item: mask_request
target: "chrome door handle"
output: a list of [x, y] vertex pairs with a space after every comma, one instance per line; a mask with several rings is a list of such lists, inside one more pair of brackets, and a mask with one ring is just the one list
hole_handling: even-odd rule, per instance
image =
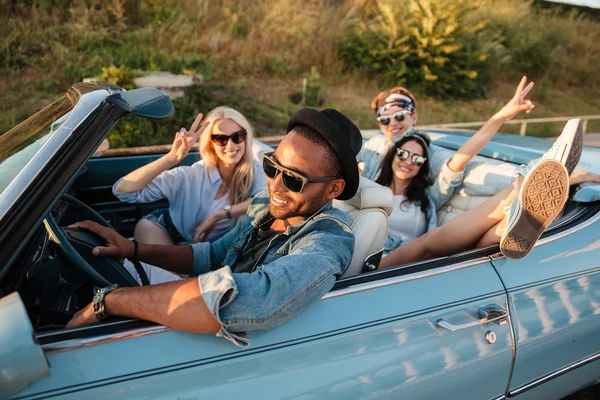
[[492, 305], [486, 306], [478, 309], [478, 314], [480, 319], [469, 323], [455, 325], [443, 319], [443, 318], [435, 322], [438, 327], [446, 329], [452, 332], [470, 328], [489, 323], [495, 322], [499, 325], [502, 325], [507, 322], [508, 312], [498, 306]]

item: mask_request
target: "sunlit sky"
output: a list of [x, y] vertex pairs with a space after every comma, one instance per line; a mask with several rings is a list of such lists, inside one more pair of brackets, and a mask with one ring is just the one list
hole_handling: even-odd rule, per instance
[[552, 1], [552, 2], [569, 4], [585, 6], [595, 8], [599, 8], [600, 10], [600, 0], [545, 0], [548, 1]]

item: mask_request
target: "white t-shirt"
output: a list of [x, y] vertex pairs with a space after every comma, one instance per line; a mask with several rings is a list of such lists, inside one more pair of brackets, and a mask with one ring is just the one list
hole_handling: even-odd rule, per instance
[[415, 239], [425, 233], [427, 228], [427, 222], [425, 213], [421, 211], [420, 205], [406, 201], [406, 197], [403, 195], [394, 195], [394, 207], [389, 219], [389, 235], [401, 238], [403, 242]]
[[[208, 237], [209, 241], [213, 237], [219, 237], [223, 236], [226, 232], [233, 228], [237, 222], [237, 218], [230, 219], [224, 218], [217, 222], [213, 231]], [[225, 206], [229, 204], [228, 194], [226, 194], [218, 199], [214, 199], [209, 210], [208, 215], [210, 215], [215, 212], [219, 210], [223, 210]]]

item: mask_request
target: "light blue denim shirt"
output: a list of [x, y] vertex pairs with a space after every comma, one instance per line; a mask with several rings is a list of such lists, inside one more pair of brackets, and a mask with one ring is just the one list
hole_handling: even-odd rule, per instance
[[[439, 146], [431, 145], [429, 151], [430, 170], [435, 176], [434, 182], [427, 192], [429, 203], [425, 213], [427, 221], [427, 231], [437, 227], [438, 222], [437, 215], [437, 210], [443, 206], [455, 192], [456, 188], [462, 184], [464, 176], [464, 171], [453, 172], [448, 166], [449, 159], [447, 153], [440, 151]], [[362, 175], [371, 180], [376, 180], [380, 172], [380, 164], [390, 148], [389, 140], [382, 133], [374, 136], [366, 142], [357, 156], [357, 162], [364, 163], [362, 169]], [[384, 248], [384, 255], [403, 244], [403, 240], [398, 236], [392, 234], [388, 234]]]
[[[138, 192], [130, 193], [117, 192], [115, 188], [119, 181], [113, 187], [113, 194], [123, 202], [132, 203], [146, 203], [165, 199], [169, 200], [169, 212], [174, 225], [185, 240], [192, 242], [196, 228], [207, 216], [222, 181], [217, 168], [207, 168], [202, 160], [190, 166], [177, 167], [163, 172], [151, 181], [148, 185]], [[257, 161], [253, 161], [254, 167], [254, 178], [250, 193], [250, 197], [254, 196], [266, 188], [266, 178], [261, 166]], [[236, 221], [232, 221], [231, 226], [225, 226], [219, 231], [214, 231], [209, 237], [209, 241], [213, 241], [221, 237], [232, 228]]]
[[232, 273], [232, 268], [253, 231], [270, 220], [268, 191], [264, 191], [253, 199], [246, 216], [242, 217], [236, 227], [214, 243], [203, 242], [191, 245], [194, 256], [193, 275], [197, 275], [204, 302], [222, 325], [217, 335], [224, 337], [241, 346], [247, 346], [249, 342], [246, 331], [272, 328], [294, 317], [331, 290], [337, 278], [343, 275], [350, 264], [354, 249], [354, 236], [349, 226], [349, 221], [346, 213], [332, 208], [331, 201], [310, 217], [274, 237], [252, 273]]

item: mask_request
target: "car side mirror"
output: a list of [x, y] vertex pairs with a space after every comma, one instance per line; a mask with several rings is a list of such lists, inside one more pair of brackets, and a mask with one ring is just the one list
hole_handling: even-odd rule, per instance
[[50, 373], [48, 362], [37, 340], [25, 307], [18, 293], [14, 292], [0, 299], [0, 347], [0, 394], [0, 398], [6, 398], [24, 389], [30, 384]]
[[130, 90], [117, 92], [108, 97], [107, 101], [115, 106], [122, 111], [121, 117], [129, 113], [145, 118], [154, 119], [163, 119], [172, 115], [175, 109], [172, 100], [164, 93], [154, 88], [147, 87]]

